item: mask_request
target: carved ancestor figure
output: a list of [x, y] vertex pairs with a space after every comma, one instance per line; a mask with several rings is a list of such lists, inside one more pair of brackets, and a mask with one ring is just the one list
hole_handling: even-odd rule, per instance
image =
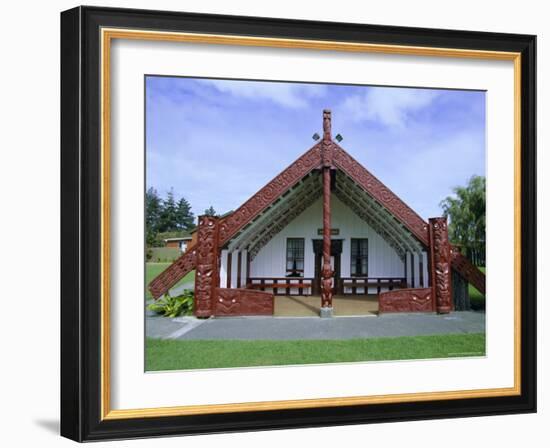
[[322, 308], [328, 308], [332, 307], [333, 285], [333, 279], [334, 271], [330, 267], [329, 263], [328, 267], [324, 264], [321, 274], [322, 276], [322, 280], [321, 284], [322, 288]]
[[326, 108], [323, 112], [323, 136], [324, 140], [330, 140], [331, 138], [331, 111], [327, 109]]
[[440, 313], [447, 313], [451, 311], [452, 307], [451, 276], [451, 247], [448, 238], [448, 232], [446, 218], [441, 217], [439, 218], [432, 218], [429, 220], [432, 264], [432, 273], [433, 285], [436, 302], [436, 310]]

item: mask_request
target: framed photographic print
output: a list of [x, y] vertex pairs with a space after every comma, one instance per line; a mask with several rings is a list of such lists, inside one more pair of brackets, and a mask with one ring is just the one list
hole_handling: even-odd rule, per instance
[[536, 412], [535, 36], [88, 7], [80, 7], [61, 13], [62, 323], [61, 434], [78, 441], [532, 412]]

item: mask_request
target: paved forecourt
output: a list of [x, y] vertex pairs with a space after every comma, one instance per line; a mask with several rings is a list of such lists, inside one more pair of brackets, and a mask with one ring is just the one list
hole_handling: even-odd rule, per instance
[[364, 316], [342, 317], [323, 319], [316, 317], [239, 317], [198, 319], [194, 317], [183, 317], [171, 319], [147, 313], [146, 324], [146, 336], [154, 338], [197, 340], [264, 340], [341, 339], [410, 336], [427, 335], [471, 333], [485, 333], [485, 312], [464, 311], [441, 315], [434, 314], [404, 313]]

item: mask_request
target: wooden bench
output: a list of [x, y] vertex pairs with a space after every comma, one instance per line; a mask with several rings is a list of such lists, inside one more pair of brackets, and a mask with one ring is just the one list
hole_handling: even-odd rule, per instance
[[289, 277], [284, 277], [276, 278], [270, 277], [268, 278], [251, 278], [247, 279], [247, 288], [250, 289], [259, 290], [263, 291], [267, 289], [272, 289], [275, 295], [279, 295], [279, 290], [284, 290], [283, 295], [291, 295], [291, 289], [298, 289], [298, 295], [304, 295], [304, 289], [308, 289], [312, 288], [313, 278]]
[[370, 278], [366, 277], [348, 277], [346, 278], [342, 278], [342, 287], [352, 289], [351, 294], [358, 294], [356, 289], [363, 288], [364, 290], [363, 294], [367, 294], [370, 287], [376, 287], [377, 291], [377, 294], [380, 294], [382, 288], [387, 287], [391, 291], [395, 288], [404, 288], [407, 286], [405, 278], [391, 277]]

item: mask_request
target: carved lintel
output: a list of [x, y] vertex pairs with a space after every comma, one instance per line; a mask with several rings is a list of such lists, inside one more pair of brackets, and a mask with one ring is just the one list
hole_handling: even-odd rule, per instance
[[198, 317], [208, 317], [213, 314], [214, 304], [216, 297], [216, 291], [219, 286], [219, 218], [210, 216], [200, 216], [197, 234], [196, 269], [195, 282], [195, 291], [194, 314]]
[[432, 276], [431, 277], [436, 305], [436, 309], [438, 313], [449, 313], [452, 309], [451, 256], [451, 246], [449, 242], [448, 235], [447, 221], [445, 217], [429, 218], [430, 251]]

